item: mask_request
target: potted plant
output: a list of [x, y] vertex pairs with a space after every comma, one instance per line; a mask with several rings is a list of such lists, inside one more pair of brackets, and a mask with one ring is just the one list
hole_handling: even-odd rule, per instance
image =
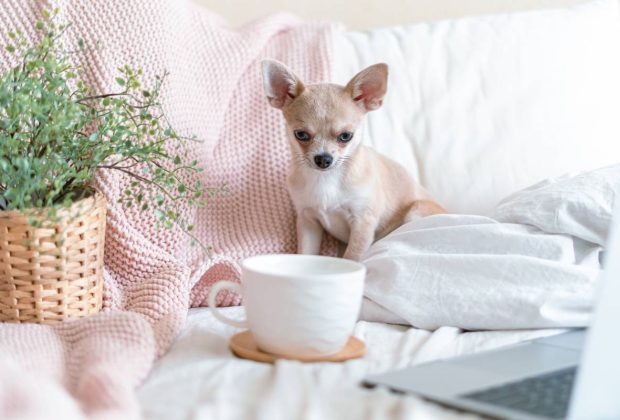
[[180, 136], [171, 128], [159, 101], [160, 91], [166, 75], [157, 77], [147, 89], [141, 83], [142, 70], [124, 66], [118, 69], [117, 90], [110, 92], [94, 92], [82, 78], [84, 70], [71, 61], [87, 47], [82, 40], [74, 51], [62, 45], [63, 35], [72, 25], [57, 22], [58, 9], [47, 13], [35, 24], [41, 41], [31, 46], [20, 31], [10, 32], [6, 50], [15, 57], [15, 65], [0, 76], [0, 321], [29, 322], [53, 322], [100, 311], [102, 304], [102, 279], [106, 200], [93, 186], [97, 171], [121, 171], [129, 180], [118, 204], [153, 213], [163, 229], [179, 228], [191, 236], [193, 227], [178, 213], [179, 204], [201, 207], [207, 190], [198, 180], [188, 186], [184, 180], [201, 171], [196, 162], [185, 162], [182, 146], [193, 139]]

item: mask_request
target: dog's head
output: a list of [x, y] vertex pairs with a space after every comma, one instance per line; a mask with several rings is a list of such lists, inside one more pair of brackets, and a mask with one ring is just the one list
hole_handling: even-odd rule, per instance
[[274, 107], [282, 110], [287, 126], [288, 135], [296, 161], [318, 170], [325, 171], [340, 166], [350, 158], [361, 140], [356, 131], [365, 114], [380, 107], [387, 88], [388, 66], [382, 63], [370, 66], [353, 77], [346, 86], [331, 84], [318, 84], [306, 85], [288, 68], [282, 63], [272, 60], [265, 60], [262, 64], [264, 86], [269, 103]]

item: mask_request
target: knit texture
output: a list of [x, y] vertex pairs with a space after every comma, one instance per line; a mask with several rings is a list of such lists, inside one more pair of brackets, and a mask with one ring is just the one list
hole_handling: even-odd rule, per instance
[[[91, 49], [76, 59], [85, 69], [87, 82], [100, 92], [116, 91], [114, 80], [117, 67], [126, 64], [144, 70], [144, 81], [152, 82], [156, 74], [170, 73], [162, 92], [163, 105], [175, 130], [184, 135], [194, 134], [203, 142], [190, 144], [189, 155], [206, 169], [199, 175], [202, 182], [215, 187], [226, 184], [228, 192], [209, 200], [205, 209], [180, 209], [196, 225], [195, 235], [215, 250], [210, 260], [179, 231], [156, 231], [154, 216], [115, 204], [128, 179], [110, 171], [98, 173], [97, 185], [109, 200], [105, 253], [105, 285], [104, 312], [93, 316], [51, 326], [2, 324], [0, 332], [0, 419], [18, 416], [67, 418], [69, 412], [99, 418], [136, 418], [141, 414], [133, 391], [147, 375], [155, 359], [167, 350], [185, 320], [188, 306], [202, 306], [214, 281], [240, 279], [239, 259], [256, 254], [295, 252], [294, 210], [285, 187], [285, 176], [290, 157], [281, 114], [268, 106], [263, 93], [259, 62], [263, 58], [274, 58], [289, 64], [305, 81], [327, 81], [330, 66], [329, 47], [330, 25], [301, 23], [289, 15], [274, 15], [234, 30], [213, 14], [184, 0], [33, 1], [3, 0], [0, 9], [0, 42], [5, 46], [9, 30], [20, 29], [34, 41], [34, 24], [43, 8], [59, 7], [62, 19], [73, 22], [65, 43], [70, 48], [82, 37], [90, 47], [100, 41], [102, 49]], [[219, 305], [239, 305], [239, 295], [220, 293]], [[6, 71], [15, 61], [1, 49], [0, 68]], [[323, 251], [333, 254], [336, 243], [327, 240]]]

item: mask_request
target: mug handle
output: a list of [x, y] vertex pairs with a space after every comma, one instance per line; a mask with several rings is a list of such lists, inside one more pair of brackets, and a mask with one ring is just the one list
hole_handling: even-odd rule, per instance
[[242, 294], [242, 289], [240, 284], [232, 281], [219, 281], [213, 285], [208, 295], [207, 302], [209, 307], [215, 318], [224, 323], [235, 327], [244, 328], [248, 328], [247, 320], [242, 320], [240, 321], [228, 318], [220, 313], [216, 303], [216, 297], [221, 290], [231, 290], [239, 294]]

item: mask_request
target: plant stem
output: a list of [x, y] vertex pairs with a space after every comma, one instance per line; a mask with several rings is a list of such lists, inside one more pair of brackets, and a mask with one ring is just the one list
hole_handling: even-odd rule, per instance
[[110, 169], [117, 170], [125, 173], [141, 181], [154, 186], [166, 195], [170, 199], [174, 202], [178, 200], [168, 192], [164, 187], [153, 181], [147, 178], [141, 176], [125, 169], [121, 167], [117, 167], [109, 165], [100, 165], [96, 168]]

